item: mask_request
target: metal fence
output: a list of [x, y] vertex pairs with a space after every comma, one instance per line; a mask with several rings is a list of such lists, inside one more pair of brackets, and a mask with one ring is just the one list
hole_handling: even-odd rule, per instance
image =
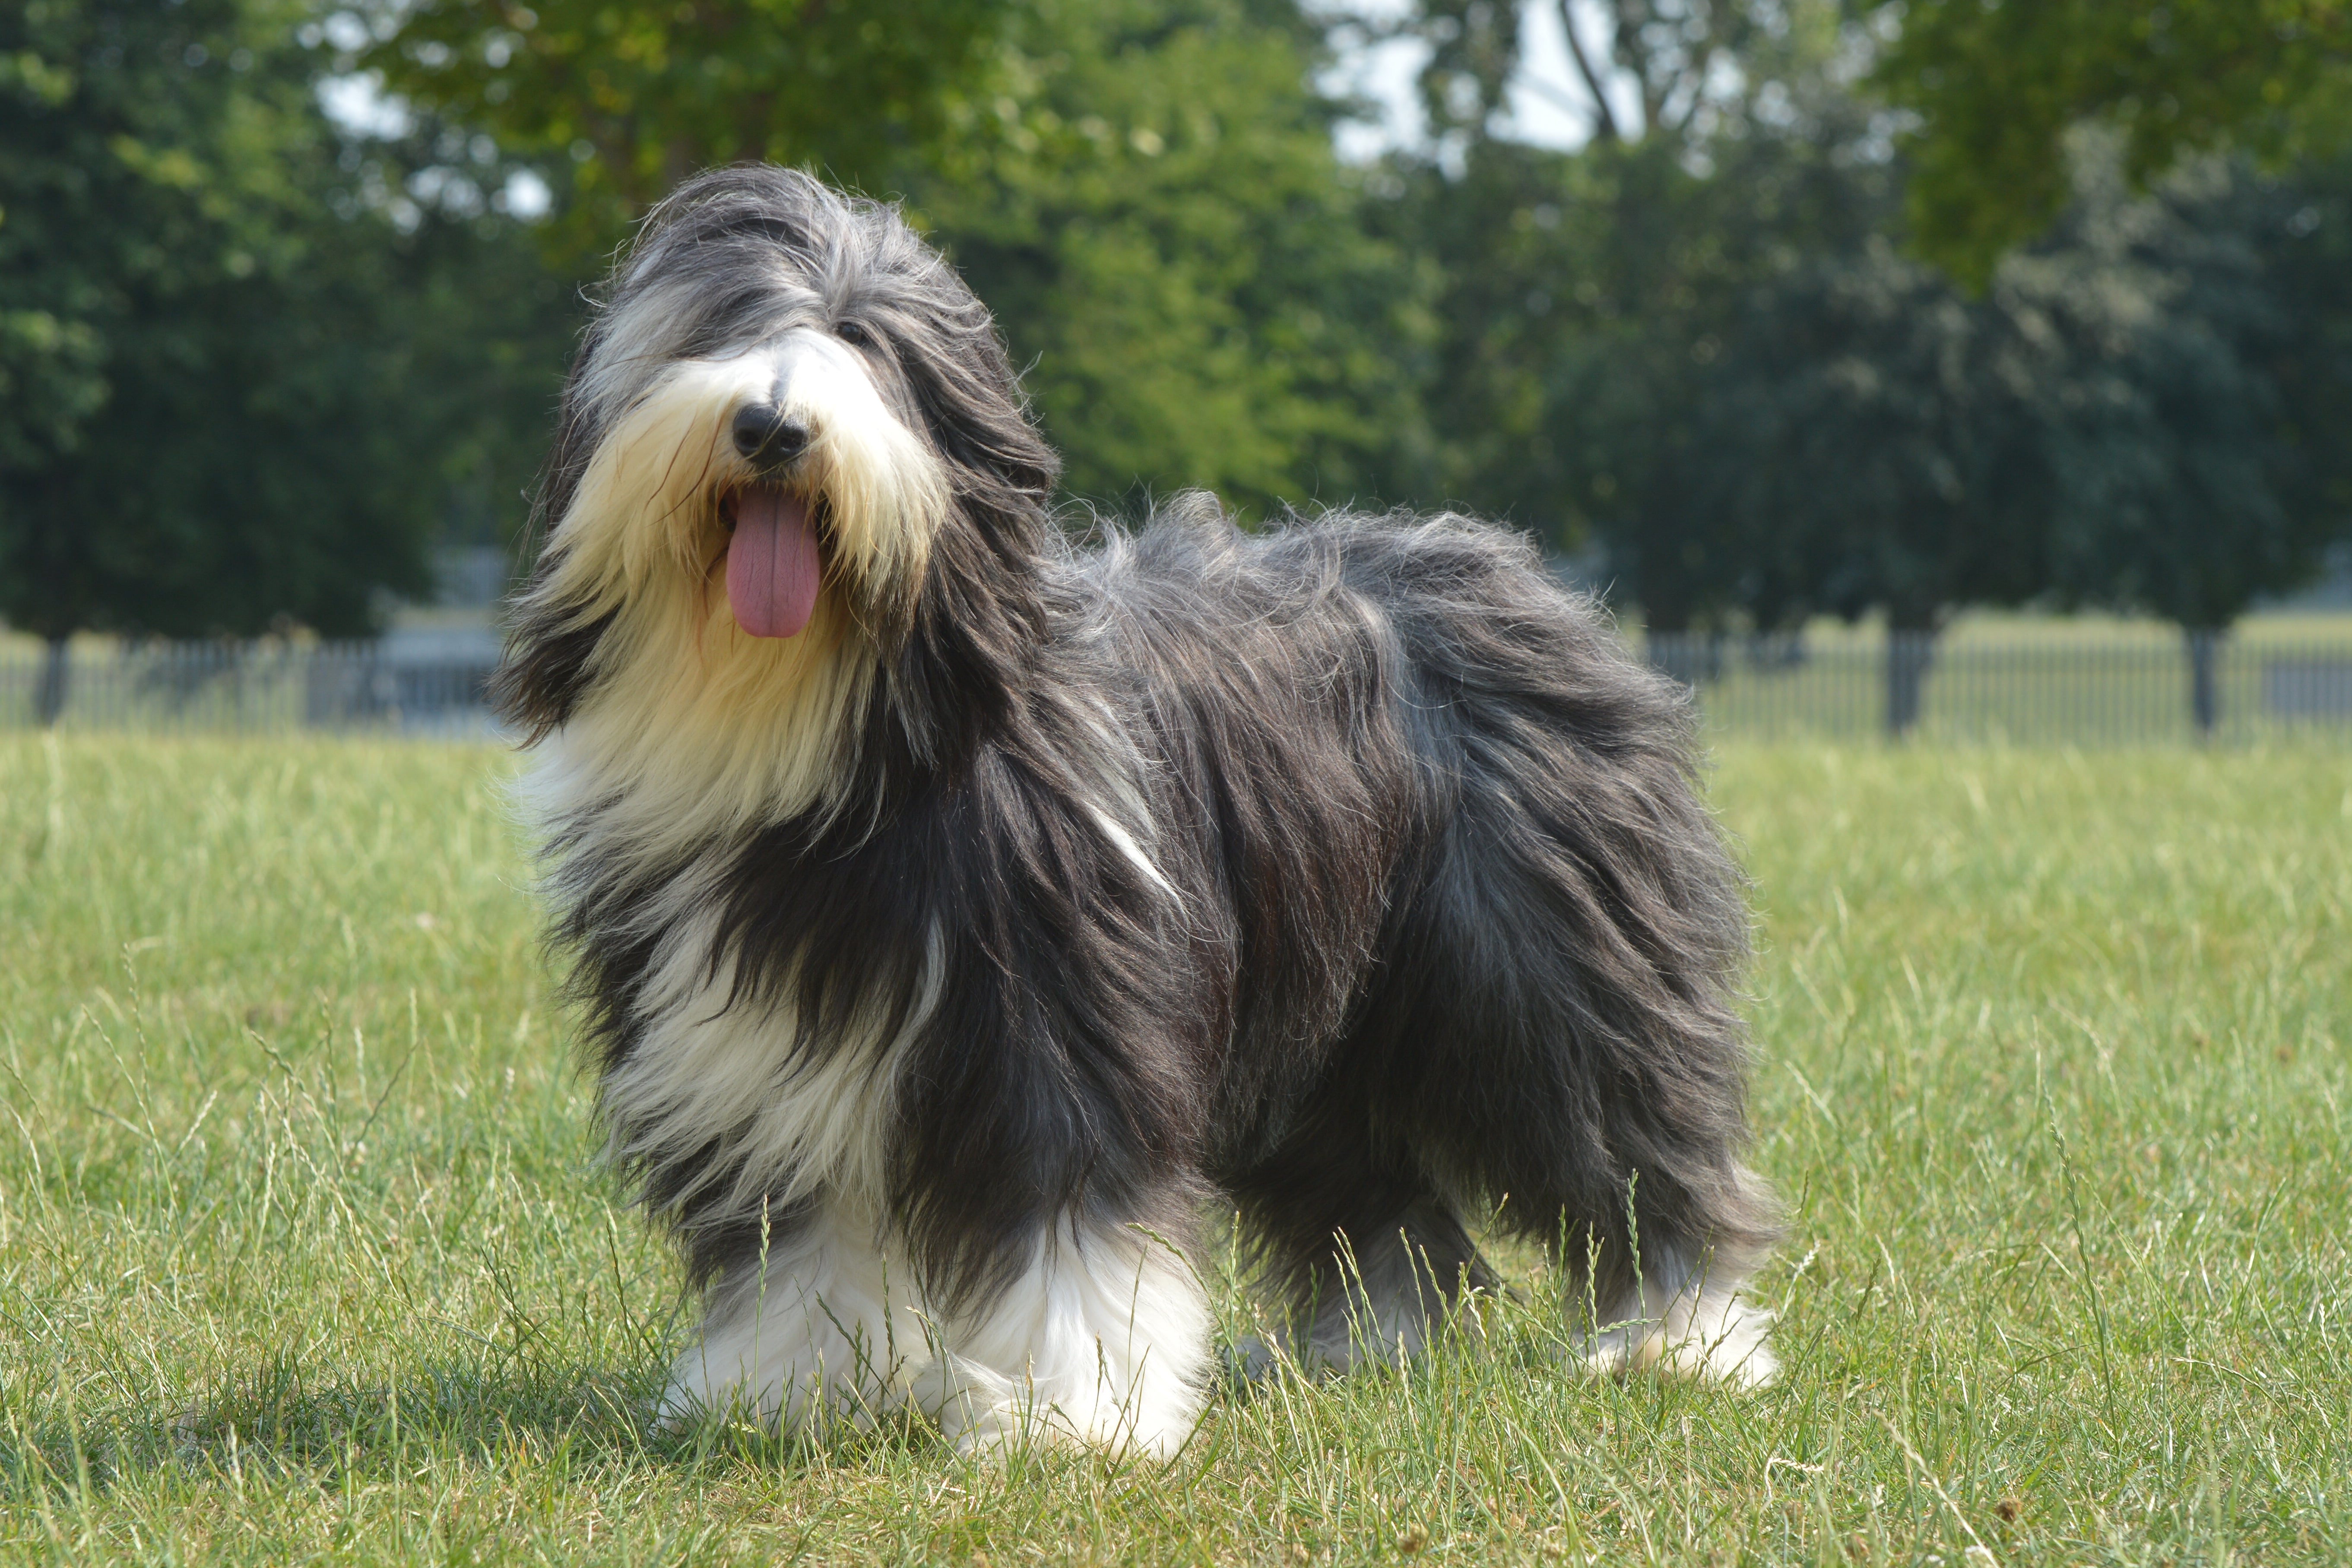
[[63, 729], [164, 731], [264, 732], [298, 730], [353, 731], [452, 738], [487, 737], [496, 732], [484, 697], [499, 653], [494, 636], [477, 634], [308, 644], [267, 639], [247, 642], [149, 643], [72, 647], [61, 660], [42, 650], [0, 652], [0, 727], [53, 724]]
[[[1692, 686], [1709, 731], [1727, 737], [1860, 739], [1893, 732], [1938, 742], [2099, 746], [2206, 741], [2227, 744], [2303, 735], [2352, 743], [2352, 623], [2340, 638], [2093, 637], [1649, 637], [1640, 646], [1650, 662]], [[406, 630], [377, 641], [310, 644], [277, 641], [76, 646], [61, 663], [26, 645], [0, 648], [0, 728], [55, 723], [64, 729], [214, 731], [353, 731], [456, 738], [494, 736], [483, 693], [499, 655], [495, 635], [480, 628]]]
[[1692, 686], [1710, 731], [1751, 738], [1855, 738], [1893, 733], [1937, 742], [2100, 746], [2202, 742], [2234, 744], [2300, 735], [2352, 742], [2352, 625], [2341, 638], [2287, 639], [2216, 636], [2037, 636], [2001, 639], [1906, 634], [1874, 638], [1738, 637], [1660, 635], [1644, 639], [1648, 660]]

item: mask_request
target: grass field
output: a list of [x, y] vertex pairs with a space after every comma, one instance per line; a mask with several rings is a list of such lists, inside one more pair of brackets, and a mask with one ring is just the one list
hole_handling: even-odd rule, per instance
[[[793, 1445], [741, 1430], [655, 1436], [641, 1413], [681, 1328], [675, 1275], [593, 1167], [587, 1104], [535, 950], [526, 868], [497, 796], [505, 763], [486, 751], [295, 741], [234, 743], [16, 736], [0, 746], [0, 1555], [22, 1562], [1018, 1562], [2319, 1563], [2352, 1560], [2352, 759], [2341, 751], [2056, 752], [1734, 748], [1717, 759], [1716, 795], [1759, 888], [1757, 1159], [1790, 1201], [1791, 1239], [1761, 1289], [1781, 1311], [1782, 1384], [1747, 1399], [1654, 1380], [1572, 1376], [1531, 1259], [1516, 1258], [1521, 1295], [1410, 1372], [1220, 1390], [1193, 1447], [1171, 1468], [1064, 1456], [1003, 1469], [960, 1461], [919, 1427]], [[1249, 1309], [1219, 1274], [1229, 1331]]]

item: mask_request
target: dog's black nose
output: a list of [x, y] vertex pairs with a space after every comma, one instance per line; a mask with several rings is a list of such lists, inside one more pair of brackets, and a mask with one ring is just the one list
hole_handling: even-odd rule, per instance
[[798, 457], [809, 445], [810, 434], [806, 426], [786, 416], [780, 408], [758, 405], [748, 405], [739, 410], [732, 421], [731, 432], [734, 447], [744, 458], [762, 468], [779, 468]]

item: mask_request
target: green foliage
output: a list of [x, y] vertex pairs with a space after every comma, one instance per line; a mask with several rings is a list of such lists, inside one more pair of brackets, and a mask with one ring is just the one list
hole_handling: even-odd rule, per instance
[[1675, 629], [1710, 617], [1737, 563], [1710, 487], [1733, 463], [1698, 418], [1727, 348], [1748, 329], [1761, 293], [1822, 255], [1861, 251], [1886, 214], [1892, 195], [1889, 171], [1850, 156], [1855, 118], [1831, 100], [1796, 133], [1728, 138], [1706, 144], [1712, 166], [1694, 172], [1687, 144], [1664, 135], [1562, 154], [1493, 141], [1472, 145], [1458, 180], [1423, 170], [1393, 220], [1435, 250], [1446, 283], [1438, 311], [1447, 329], [1429, 403], [1444, 440], [1450, 492], [1536, 529], [1565, 547], [1602, 546], [1617, 587], [1642, 604], [1652, 626]]
[[[1968, 1563], [1972, 1531], [2002, 1564], [2342, 1562], [2350, 1552], [2352, 1268], [2352, 849], [2340, 751], [2121, 752], [1730, 747], [1716, 759], [1713, 796], [1758, 888], [1756, 1161], [1792, 1205], [1792, 1234], [1763, 1282], [1787, 1375], [1750, 1399], [1649, 1377], [1586, 1378], [1538, 1258], [1504, 1258], [1515, 1290], [1405, 1372], [1218, 1386], [1200, 1438], [1174, 1467], [1057, 1456], [1001, 1468], [963, 1462], [919, 1423], [781, 1443], [740, 1427], [680, 1437], [646, 1418], [686, 1324], [675, 1267], [595, 1168], [596, 1133], [501, 798], [508, 765], [489, 752], [398, 744], [0, 740], [0, 1561], [30, 1563]], [[1221, 1258], [1208, 1259], [1225, 1337], [1254, 1326]]]
[[414, 5], [388, 3], [373, 7], [389, 39], [362, 56], [394, 92], [496, 136], [508, 153], [572, 169], [568, 201], [549, 238], [561, 264], [581, 268], [608, 252], [661, 195], [701, 168], [744, 160], [801, 164], [850, 184], [876, 182], [933, 149], [987, 80], [1012, 0], [899, 0], [886, 9], [821, 0], [693, 0], [657, 7], [605, 0], [423, 0]]
[[[1423, 166], [1391, 215], [1398, 237], [1432, 250], [1445, 279], [1437, 314], [1446, 326], [1429, 402], [1444, 447], [1448, 491], [1604, 560], [1609, 583], [1659, 630], [1813, 614], [1827, 597], [1859, 609], [2011, 592], [1955, 559], [1950, 437], [1968, 435], [1937, 337], [1953, 326], [1929, 276], [1896, 262], [1875, 239], [1896, 216], [1901, 174], [1874, 146], [1878, 127], [1840, 79], [1845, 37], [1835, 7], [1622, 2], [1604, 57], [1578, 57], [1589, 83], [1632, 82], [1640, 115], [1600, 114], [1589, 146], [1573, 154], [1536, 150], [1489, 135], [1482, 110], [1455, 176]], [[1800, 300], [1850, 303], [1880, 338], [1868, 361], [1789, 316]], [[1439, 37], [1432, 73], [1454, 69], [1445, 40], [1499, 25], [1495, 8], [1446, 5], [1424, 17]], [[1496, 104], [1516, 62], [1515, 42], [1472, 93], [1449, 78], [1431, 96]], [[1822, 425], [1796, 409], [1826, 399], [1856, 416]], [[1986, 533], [1965, 547], [1976, 562], [1999, 563], [2003, 542]]]
[[2045, 467], [2032, 460], [2032, 401], [2062, 369], [2056, 355], [1999, 308], [1969, 310], [1933, 274], [1868, 241], [1846, 250], [1815, 255], [1751, 290], [1693, 396], [1684, 462], [1672, 467], [1674, 511], [1662, 529], [1629, 542], [1629, 572], [1699, 621], [1788, 627], [1824, 612], [1853, 618], [1876, 608], [1899, 630], [1929, 630], [1961, 604], [2015, 604], [2039, 595], [2047, 585], [2042, 537], [2053, 519]]
[[[2352, 149], [2327, 159], [2305, 158], [2287, 178], [2255, 182], [2263, 210], [2249, 230], [2257, 262], [2277, 295], [2290, 330], [2273, 337], [2270, 368], [2283, 403], [2299, 412], [2291, 437], [2305, 474], [2300, 503], [2326, 507], [2341, 519], [2352, 520], [2352, 445], [2338, 437], [2352, 427]], [[2338, 531], [2339, 543], [2352, 546], [2352, 521]]]
[[2036, 387], [2045, 464], [2056, 491], [2052, 574], [2062, 598], [2148, 610], [2193, 628], [2224, 629], [2260, 595], [2294, 586], [2314, 573], [2325, 545], [2344, 531], [2351, 465], [2341, 439], [2342, 359], [2327, 363], [2312, 330], [2331, 321], [2339, 339], [2352, 299], [2352, 275], [2325, 276], [2298, 252], [2315, 248], [2296, 220], [2309, 205], [2298, 182], [2259, 178], [2248, 165], [2208, 158], [2161, 180], [2151, 200], [2132, 200], [2111, 165], [2091, 162], [2056, 240], [2005, 263], [1995, 289], [2014, 289], [2066, 339], [2067, 363]]
[[1308, 86], [1313, 35], [1286, 3], [1251, 9], [1235, 0], [1045, 0], [1025, 20], [1007, 58], [1007, 92], [992, 107], [962, 110], [950, 145], [964, 150], [909, 176], [913, 209], [995, 313], [1049, 437], [1065, 451], [1071, 491], [1114, 502], [1144, 491], [1202, 485], [1261, 513], [1284, 501], [1394, 497], [1428, 459], [1418, 429], [1415, 356], [1433, 333], [1411, 257], [1365, 233], [1360, 188], [1332, 154], [1328, 106]]
[[[334, 635], [371, 626], [381, 593], [425, 587], [425, 546], [457, 481], [504, 488], [520, 477], [491, 430], [516, 403], [543, 405], [554, 383], [537, 370], [509, 385], [507, 410], [481, 379], [513, 331], [467, 273], [499, 237], [407, 205], [405, 235], [383, 196], [404, 177], [334, 136], [315, 100], [319, 60], [294, 39], [303, 11], [280, 0], [186, 0], [167, 7], [119, 0], [35, 0], [0, 14], [0, 616], [53, 640], [82, 627], [182, 636], [257, 632], [286, 616]], [[509, 273], [543, 308], [551, 290]]]
[[529, 167], [503, 156], [489, 137], [446, 121], [414, 116], [403, 130], [362, 137], [337, 136], [336, 179], [322, 194], [325, 209], [346, 220], [332, 235], [370, 259], [368, 314], [351, 330], [384, 354], [372, 413], [396, 447], [401, 482], [436, 542], [516, 547], [528, 521], [530, 494], [552, 436], [562, 381], [587, 310], [575, 277], [545, 264], [539, 225], [507, 211], [508, 183]]
[[1427, 458], [1418, 432], [1412, 356], [1430, 333], [1411, 261], [1364, 234], [1359, 192], [1330, 149], [1331, 108], [1309, 85], [1320, 40], [1291, 0], [1118, 0], [1118, 4], [945, 0], [883, 20], [855, 7], [757, 0], [694, 5], [674, 16], [585, 0], [555, 0], [534, 8], [447, 0], [384, 15], [388, 38], [361, 57], [411, 99], [492, 133], [507, 154], [548, 159], [563, 203], [550, 235], [559, 266], [578, 266], [614, 244], [636, 215], [690, 170], [749, 156], [800, 163], [875, 192], [899, 195], [996, 312], [1044, 424], [1066, 454], [1071, 491], [1107, 502], [1198, 484], [1260, 513], [1285, 500], [1390, 494]]
[[[1930, 631], [1962, 605], [2095, 605], [2146, 611], [2210, 628], [2308, 575], [2352, 508], [2340, 440], [2351, 306], [2329, 199], [2307, 183], [2210, 163], [2135, 197], [2107, 142], [2083, 139], [2068, 221], [1973, 299], [1898, 248], [1912, 170], [1886, 154], [1875, 111], [1841, 83], [1832, 27], [1740, 28], [1737, 7], [1649, 8], [1627, 2], [1652, 24], [1608, 64], [1646, 83], [1714, 61], [1703, 76], [1653, 97], [1648, 134], [1601, 132], [1580, 153], [1550, 153], [1486, 137], [1467, 142], [1458, 175], [1421, 168], [1391, 215], [1399, 239], [1428, 247], [1442, 267], [1442, 342], [1430, 399], [1453, 492], [1599, 554], [1614, 591], [1637, 603], [1653, 629], [1790, 626], [1819, 615], [1884, 614], [1895, 627]], [[1760, 51], [1753, 72], [1725, 71], [1725, 37]], [[1728, 74], [1707, 114], [1702, 79]], [[1750, 80], [1780, 82], [1766, 113]]]
[[2067, 221], [2050, 241], [2005, 261], [1984, 297], [1971, 300], [1881, 241], [1814, 257], [1752, 294], [1695, 404], [1690, 519], [1716, 569], [1701, 572], [1717, 623], [1732, 613], [1766, 626], [1882, 608], [1895, 626], [1930, 629], [1958, 605], [2035, 602], [2148, 611], [2195, 628], [2224, 628], [2259, 595], [2297, 585], [2344, 525], [2343, 466], [2328, 436], [2333, 371], [2312, 364], [2296, 323], [2341, 316], [2349, 301], [2292, 287], [2273, 258], [2302, 243], [2288, 228], [2304, 195], [2223, 163], [2207, 163], [2140, 200], [2094, 163]]
[[[1601, 0], [1592, 8], [1571, 0], [1422, 0], [1403, 25], [1429, 48], [1418, 85], [1430, 124], [1442, 140], [1480, 141], [1488, 135], [1513, 84], [1559, 100], [1588, 119], [1591, 142], [1601, 147], [1664, 139], [1696, 153], [1716, 141], [1785, 125], [1820, 99], [1826, 77], [1851, 46], [1844, 36], [1845, 8], [1838, 0]], [[1573, 97], [1544, 79], [1521, 75], [1523, 6], [1553, 11], [1584, 94]], [[1601, 47], [1588, 43], [1589, 26], [1570, 20], [1597, 9], [1608, 26]]]
[[[0, 115], [5, 115], [6, 159], [0, 163], [0, 461], [18, 468], [69, 443], [110, 393], [105, 368], [111, 334], [132, 306], [131, 288], [179, 292], [282, 260], [272, 218], [285, 214], [289, 195], [269, 158], [237, 154], [270, 149], [289, 102], [288, 81], [254, 75], [242, 17], [232, 5], [196, 3], [170, 15], [66, 0], [34, 0], [0, 14]], [[134, 233], [105, 217], [110, 204], [136, 201], [150, 216]]]
[[[284, 613], [335, 631], [365, 626], [379, 588], [416, 586], [426, 532], [490, 542], [512, 530], [575, 315], [574, 279], [683, 172], [736, 157], [785, 158], [901, 198], [994, 310], [1076, 494], [1110, 503], [1200, 484], [1259, 517], [1297, 500], [1464, 502], [1605, 554], [1612, 581], [1659, 627], [1787, 625], [1823, 611], [1930, 627], [1959, 605], [2028, 601], [2129, 605], [2211, 626], [2304, 573], [2352, 506], [2352, 479], [2329, 436], [2352, 416], [2342, 177], [2309, 155], [2293, 177], [2200, 174], [2129, 193], [2182, 148], [2223, 135], [2279, 154], [2316, 146], [2341, 68], [2339, 13], [2316, 0], [2179, 7], [1914, 5], [1905, 27], [1828, 0], [1607, 0], [1602, 47], [1580, 36], [1574, 68], [1621, 90], [1579, 154], [1515, 146], [1495, 133], [1526, 19], [1517, 5], [1431, 0], [1401, 24], [1427, 38], [1435, 155], [1357, 172], [1334, 160], [1321, 24], [1290, 0], [928, 0], [887, 17], [809, 0], [705, 0], [661, 12], [593, 0], [436, 0], [320, 17], [289, 0], [32, 0], [0, 18], [0, 615], [37, 630], [248, 631]], [[1903, 252], [1913, 231], [1929, 240], [1979, 121], [2000, 185], [1960, 227], [2074, 193], [2071, 216], [1968, 298]], [[313, 94], [322, 71], [372, 68], [418, 115], [404, 136], [358, 142], [324, 123]], [[2120, 163], [2080, 138], [2079, 188], [2035, 185], [2063, 164], [2032, 150], [2085, 112], [2121, 120]], [[1871, 36], [1889, 48], [1880, 81], [1927, 118], [1891, 160], [1885, 117], [1851, 83]], [[502, 213], [499, 192], [518, 165], [547, 177], [556, 216], [533, 231]]]
[[2140, 184], [2167, 169], [2186, 151], [2228, 146], [2273, 158], [2342, 138], [2352, 101], [2352, 16], [2341, 0], [2169, 0], [2164, 5], [2117, 4], [2117, 0], [2045, 0], [1998, 5], [1976, 0], [1881, 0], [1875, 9], [1900, 19], [1877, 75], [1893, 101], [1920, 117], [1906, 142], [1916, 167], [1908, 206], [1917, 247], [1975, 288], [1987, 282], [2000, 256], [2045, 229], [2071, 195], [2063, 147], [2069, 129], [2085, 119], [2110, 123], [2124, 132], [2126, 172]]

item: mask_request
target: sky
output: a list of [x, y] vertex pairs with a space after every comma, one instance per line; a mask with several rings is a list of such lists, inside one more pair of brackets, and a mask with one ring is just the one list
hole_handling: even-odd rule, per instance
[[[1412, 0], [1350, 0], [1319, 5], [1308, 0], [1308, 11], [1333, 22], [1337, 58], [1320, 83], [1327, 91], [1359, 97], [1373, 108], [1375, 117], [1341, 122], [1336, 146], [1343, 160], [1364, 164], [1396, 148], [1426, 149], [1429, 136], [1414, 82], [1429, 51], [1415, 38], [1368, 41], [1362, 30], [1341, 25], [1355, 16], [1378, 26], [1410, 15]], [[1591, 100], [1566, 47], [1562, 13], [1571, 10], [1589, 58], [1606, 58], [1606, 19], [1594, 0], [1527, 0], [1522, 14], [1521, 68], [1509, 90], [1502, 134], [1537, 145], [1572, 151], [1588, 139]], [[379, 135], [398, 135], [408, 122], [404, 107], [383, 94], [372, 74], [329, 79], [320, 89], [328, 114], [349, 127]], [[517, 174], [500, 195], [502, 205], [520, 217], [532, 217], [546, 210], [550, 194], [535, 174]], [[1629, 88], [1620, 113], [1635, 114], [1638, 101]], [[340, 13], [334, 19], [357, 28], [357, 19]], [[336, 39], [342, 47], [355, 47], [359, 39]]]
[[[1327, 90], [1360, 96], [1379, 107], [1379, 120], [1343, 122], [1338, 137], [1339, 153], [1349, 162], [1369, 163], [1391, 149], [1426, 147], [1427, 131], [1414, 83], [1428, 49], [1415, 39], [1391, 40], [1367, 46], [1360, 32], [1340, 26], [1335, 32], [1339, 56], [1322, 83]], [[1504, 134], [1536, 145], [1569, 150], [1581, 146], [1589, 135], [1591, 100], [1568, 52], [1559, 0], [1531, 0], [1521, 12], [1521, 68], [1509, 91]], [[1366, 0], [1360, 4], [1309, 8], [1336, 23], [1359, 16], [1377, 24], [1394, 21], [1411, 11], [1409, 0]], [[1569, 0], [1589, 58], [1606, 58], [1601, 42], [1606, 21], [1590, 0]], [[1630, 114], [1634, 103], [1616, 105]]]

